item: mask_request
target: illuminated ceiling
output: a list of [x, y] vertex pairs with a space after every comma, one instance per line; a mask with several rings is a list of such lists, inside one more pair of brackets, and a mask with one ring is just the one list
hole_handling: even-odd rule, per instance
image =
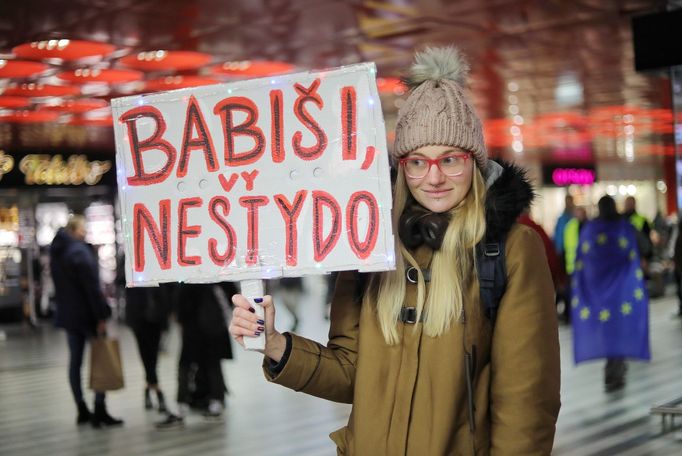
[[[654, 164], [673, 152], [669, 81], [665, 73], [635, 74], [630, 29], [631, 16], [665, 9], [665, 0], [580, 0], [576, 1], [444, 0], [345, 1], [223, 0], [26, 0], [1, 3], [0, 11], [0, 67], [0, 86], [6, 89], [0, 100], [0, 147], [17, 148], [114, 150], [109, 113], [98, 104], [115, 96], [294, 70], [337, 66], [363, 61], [376, 61], [381, 78], [399, 77], [410, 61], [414, 49], [425, 44], [455, 43], [468, 55], [472, 65], [471, 91], [477, 109], [486, 122], [486, 139], [494, 153], [523, 160], [558, 161], [583, 158], [594, 152], [599, 160]], [[401, 89], [388, 78], [382, 98], [389, 128], [401, 101]], [[93, 50], [79, 41], [95, 41], [106, 45]]]

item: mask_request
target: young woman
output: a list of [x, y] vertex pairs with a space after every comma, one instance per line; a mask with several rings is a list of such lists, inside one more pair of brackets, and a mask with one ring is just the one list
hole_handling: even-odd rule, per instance
[[[521, 170], [507, 164], [501, 165], [487, 159], [480, 121], [463, 94], [468, 66], [455, 48], [436, 48], [417, 54], [410, 78], [411, 93], [399, 113], [393, 157], [399, 165], [393, 205], [397, 270], [372, 275], [364, 280], [355, 272], [340, 272], [332, 304], [329, 343], [325, 346], [291, 333], [280, 334], [273, 325], [275, 310], [270, 296], [263, 297], [265, 320], [257, 320], [244, 296], [234, 295], [235, 312], [229, 329], [236, 341], [266, 331], [265, 374], [270, 381], [326, 399], [354, 404], [348, 425], [330, 435], [342, 455], [550, 454], [559, 407], [560, 366], [554, 292], [542, 242], [532, 229], [515, 223], [516, 218], [531, 201], [533, 193]], [[487, 315], [482, 305], [476, 267], [476, 247], [482, 240], [505, 238], [506, 288], [494, 319]]]

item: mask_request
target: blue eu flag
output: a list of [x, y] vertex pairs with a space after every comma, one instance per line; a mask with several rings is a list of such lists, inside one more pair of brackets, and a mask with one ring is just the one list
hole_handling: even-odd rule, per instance
[[576, 363], [596, 358], [633, 358], [650, 360], [648, 320], [648, 298], [639, 256], [634, 228], [625, 220], [609, 221], [598, 219], [587, 224], [581, 232], [574, 273], [572, 277], [572, 317], [574, 337], [574, 355]]

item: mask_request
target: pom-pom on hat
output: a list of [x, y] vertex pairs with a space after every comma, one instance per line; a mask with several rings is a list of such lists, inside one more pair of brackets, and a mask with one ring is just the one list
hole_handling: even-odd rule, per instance
[[405, 80], [411, 92], [406, 101], [399, 110], [393, 154], [396, 159], [400, 158], [422, 146], [431, 145], [455, 146], [471, 152], [483, 174], [487, 174], [488, 159], [483, 137], [481, 121], [466, 98], [464, 92], [469, 66], [460, 51], [451, 46], [439, 48], [429, 48], [417, 53], [409, 75]]

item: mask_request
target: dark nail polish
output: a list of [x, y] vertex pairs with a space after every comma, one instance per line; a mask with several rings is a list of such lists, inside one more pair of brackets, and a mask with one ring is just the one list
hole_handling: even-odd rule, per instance
[[264, 325], [264, 320], [260, 319], [258, 321], [257, 319], [257, 324], [262, 325]]
[[259, 336], [261, 333], [257, 331], [253, 334], [255, 334], [255, 336]]
[[262, 303], [263, 302], [263, 298], [254, 298], [254, 302], [258, 303]]
[[255, 313], [255, 309], [251, 307], [250, 306], [249, 310], [251, 313]]
[[264, 327], [263, 326], [259, 326], [257, 327], [258, 331], [262, 332], [264, 331]]

